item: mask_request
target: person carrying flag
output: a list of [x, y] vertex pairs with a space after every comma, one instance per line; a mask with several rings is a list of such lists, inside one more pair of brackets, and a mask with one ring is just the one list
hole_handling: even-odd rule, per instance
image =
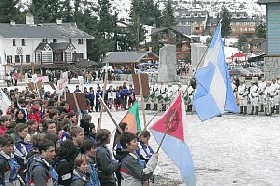
[[120, 171], [122, 175], [123, 178], [122, 185], [128, 185], [139, 186], [148, 185], [148, 181], [152, 176], [155, 169], [157, 165], [158, 159], [158, 155], [156, 152], [151, 158], [146, 165], [145, 161], [141, 160], [137, 154], [136, 151], [138, 149], [138, 145], [137, 138], [133, 133], [127, 132], [125, 132], [121, 135], [120, 142], [126, 153], [122, 159], [121, 162]]

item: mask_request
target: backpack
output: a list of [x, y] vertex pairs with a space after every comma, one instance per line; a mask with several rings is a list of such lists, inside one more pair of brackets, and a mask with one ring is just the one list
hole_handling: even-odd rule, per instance
[[[34, 168], [39, 166], [41, 167], [48, 168], [48, 173], [50, 177], [51, 175], [52, 181], [55, 184], [53, 185], [57, 185], [58, 177], [58, 176], [54, 168], [50, 169], [44, 165], [43, 166], [42, 162], [38, 161], [35, 156], [35, 158], [32, 158], [28, 159], [27, 164], [27, 171], [25, 181], [27, 185], [36, 185], [33, 183], [35, 183], [33, 179], [31, 177], [31, 173], [34, 169]], [[33, 161], [35, 161], [35, 162], [32, 166]]]
[[[20, 165], [15, 161], [16, 160], [12, 158], [9, 160], [6, 159], [2, 156], [0, 156], [0, 162], [3, 166], [6, 160], [7, 162], [8, 160], [9, 166], [10, 167], [6, 167], [6, 172], [10, 172], [9, 178], [9, 182], [13, 182], [17, 180], [18, 180], [18, 174], [20, 169]], [[5, 176], [2, 181], [4, 182], [1, 184], [5, 185]], [[5, 175], [5, 172], [4, 173]]]

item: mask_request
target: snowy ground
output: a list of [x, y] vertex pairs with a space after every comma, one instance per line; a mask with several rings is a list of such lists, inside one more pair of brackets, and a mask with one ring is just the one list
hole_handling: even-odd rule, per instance
[[[220, 185], [224, 186], [231, 185], [252, 185], [257, 186], [280, 185], [280, 124], [279, 117], [256, 117], [250, 116], [228, 115], [210, 120], [202, 123], [196, 115], [188, 115], [188, 119], [185, 133], [187, 137], [189, 146], [191, 150], [196, 171], [197, 186], [211, 186]], [[179, 172], [162, 150], [160, 153], [160, 158], [159, 165], [161, 169], [158, 174], [169, 179], [180, 180]], [[102, 127], [114, 130], [113, 124], [106, 113], [102, 119]], [[117, 122], [121, 120], [126, 112], [113, 112], [113, 116]], [[151, 144], [156, 150], [159, 145], [151, 138]], [[93, 113], [94, 122], [96, 123], [99, 113]], [[148, 122], [154, 115], [147, 115]]]
[[[280, 116], [265, 117], [261, 116], [224, 115], [201, 123], [196, 114], [188, 114], [187, 124], [185, 133], [187, 141], [191, 150], [195, 167], [198, 186], [226, 186], [230, 185], [251, 186], [280, 186]], [[159, 163], [160, 170], [156, 171], [158, 175], [174, 180], [180, 180], [180, 176], [178, 170], [164, 153], [160, 150]], [[102, 117], [102, 127], [114, 131], [115, 127], [106, 112]], [[124, 117], [125, 111], [112, 112], [114, 118], [118, 122]], [[99, 117], [99, 113], [91, 113], [93, 117], [93, 121], [96, 125]], [[147, 112], [146, 119], [148, 123], [153, 117], [154, 112]], [[158, 146], [152, 137], [151, 142], [151, 146], [156, 150]], [[74, 90], [75, 84], [70, 84], [69, 87], [72, 92]], [[51, 90], [49, 86], [45, 86], [45, 90]], [[19, 87], [20, 91], [25, 87]], [[141, 121], [142, 119], [142, 113], [140, 112]], [[157, 116], [154, 121], [161, 116]]]

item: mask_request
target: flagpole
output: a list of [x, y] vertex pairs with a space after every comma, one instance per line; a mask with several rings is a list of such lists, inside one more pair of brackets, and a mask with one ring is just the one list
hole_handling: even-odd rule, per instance
[[165, 138], [167, 134], [170, 130], [170, 123], [173, 119], [174, 118], [176, 113], [177, 113], [178, 109], [181, 105], [182, 103], [182, 98], [180, 102], [178, 105], [172, 115], [169, 120], [169, 122], [167, 126], [167, 128], [162, 139], [156, 152], [157, 153], [158, 153], [160, 148], [162, 145]]
[[153, 120], [158, 113], [160, 113], [160, 111], [157, 111], [159, 112], [155, 112], [157, 113], [153, 115], [153, 116], [144, 128], [143, 131], [146, 130]]
[[[193, 76], [195, 76], [196, 72], [198, 68], [205, 56], [208, 51], [209, 48], [213, 38], [212, 38], [210, 43], [203, 55], [201, 59], [200, 60], [200, 61], [196, 67], [195, 72]], [[220, 25], [222, 21], [222, 18], [219, 23]], [[221, 30], [221, 26], [222, 26], [221, 24], [220, 28]]]
[[115, 125], [118, 131], [121, 133], [124, 132], [122, 130], [117, 123], [113, 117], [111, 112], [107, 105], [105, 104], [103, 99], [102, 98], [98, 98], [99, 101], [108, 114], [111, 119]]
[[[104, 100], [106, 88], [107, 87], [108, 75], [108, 61], [106, 64], [106, 69], [104, 81], [102, 96], [102, 100]], [[103, 108], [101, 107], [100, 111], [100, 115], [98, 119], [98, 130], [101, 129], [101, 124], [102, 114]]]
[[139, 85], [140, 89], [141, 103], [143, 118], [144, 124], [144, 128], [146, 128], [146, 120], [144, 106], [144, 100], [142, 86], [141, 78], [140, 73], [138, 73]]

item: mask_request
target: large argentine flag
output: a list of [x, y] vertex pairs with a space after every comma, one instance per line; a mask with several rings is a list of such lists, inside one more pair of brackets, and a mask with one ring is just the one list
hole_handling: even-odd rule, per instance
[[221, 26], [219, 25], [216, 30], [204, 60], [203, 66], [197, 69], [195, 76], [197, 83], [196, 91], [194, 97], [194, 105], [199, 118], [203, 121], [222, 114], [226, 112], [238, 112], [238, 106], [237, 106], [231, 85], [229, 74], [225, 59], [224, 51], [224, 47], [221, 35]]

